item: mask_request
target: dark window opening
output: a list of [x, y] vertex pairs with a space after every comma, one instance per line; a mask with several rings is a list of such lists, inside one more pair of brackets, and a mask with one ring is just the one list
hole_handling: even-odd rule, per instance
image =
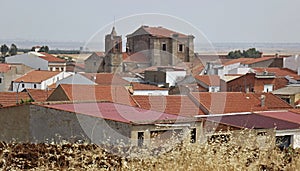
[[167, 50], [167, 46], [164, 42], [162, 45], [162, 50], [165, 51]]
[[26, 87], [25, 86], [25, 84], [22, 84], [22, 88]]
[[179, 52], [183, 52], [183, 44], [179, 44], [178, 49]]
[[94, 66], [96, 66], [96, 62], [94, 62]]
[[144, 132], [138, 132], [138, 146], [143, 146], [144, 140]]
[[284, 136], [276, 136], [276, 144], [281, 150], [289, 147], [291, 144], [292, 135], [286, 135]]
[[37, 88], [36, 84], [34, 84], [34, 88]]
[[189, 142], [194, 143], [196, 142], [196, 128], [193, 128], [191, 131], [191, 141]]
[[0, 85], [2, 82], [2, 78], [0, 78]]

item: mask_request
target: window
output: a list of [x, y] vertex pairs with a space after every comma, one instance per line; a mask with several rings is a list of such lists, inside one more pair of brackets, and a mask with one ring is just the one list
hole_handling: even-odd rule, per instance
[[34, 84], [34, 88], [37, 88], [36, 84]]
[[117, 42], [115, 45], [115, 49], [118, 50], [119, 48], [119, 44]]
[[0, 78], [0, 85], [2, 82], [2, 78]]
[[273, 85], [271, 84], [265, 84], [264, 87], [264, 92], [269, 92], [273, 91]]
[[183, 44], [179, 44], [178, 47], [178, 52], [183, 52]]
[[191, 131], [191, 141], [189, 142], [194, 143], [196, 142], [196, 128], [193, 128]]
[[96, 62], [94, 62], [94, 66], [96, 66]]
[[144, 132], [138, 132], [138, 146], [143, 146], [144, 140]]
[[276, 136], [276, 145], [281, 149], [288, 148], [292, 143], [291, 144], [292, 140], [292, 135], [285, 135], [283, 136]]
[[25, 86], [25, 84], [22, 84], [22, 88], [26, 87]]
[[167, 46], [166, 43], [163, 43], [162, 46], [162, 50], [165, 51], [167, 50]]

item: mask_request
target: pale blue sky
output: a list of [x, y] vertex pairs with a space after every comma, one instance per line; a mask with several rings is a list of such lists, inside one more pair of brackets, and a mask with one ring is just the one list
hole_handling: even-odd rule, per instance
[[[296, 0], [209, 0], [186, 0], [182, 1], [168, 0], [153, 0], [149, 1], [137, 0], [118, 1], [82, 0], [83, 1], [69, 0], [0, 0], [0, 13], [1, 17], [0, 28], [0, 39], [20, 39], [41, 40], [64, 41], [85, 41], [91, 37], [95, 32], [113, 21], [115, 16], [116, 20], [125, 17], [136, 14], [147, 13], [153, 13], [166, 14], [180, 18], [192, 24], [203, 32], [210, 41], [215, 42], [300, 42], [300, 1]], [[157, 18], [158, 24], [162, 25]]]

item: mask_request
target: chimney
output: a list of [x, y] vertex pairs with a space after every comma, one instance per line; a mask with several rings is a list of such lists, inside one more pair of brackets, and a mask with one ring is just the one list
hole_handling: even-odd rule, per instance
[[265, 105], [265, 100], [266, 96], [265, 95], [261, 95], [260, 99], [261, 101], [261, 107], [264, 107]]

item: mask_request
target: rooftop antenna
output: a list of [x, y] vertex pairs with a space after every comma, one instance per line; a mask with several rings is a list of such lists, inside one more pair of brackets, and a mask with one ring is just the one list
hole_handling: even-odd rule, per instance
[[114, 15], [114, 20], [113, 27], [115, 27], [115, 17]]

